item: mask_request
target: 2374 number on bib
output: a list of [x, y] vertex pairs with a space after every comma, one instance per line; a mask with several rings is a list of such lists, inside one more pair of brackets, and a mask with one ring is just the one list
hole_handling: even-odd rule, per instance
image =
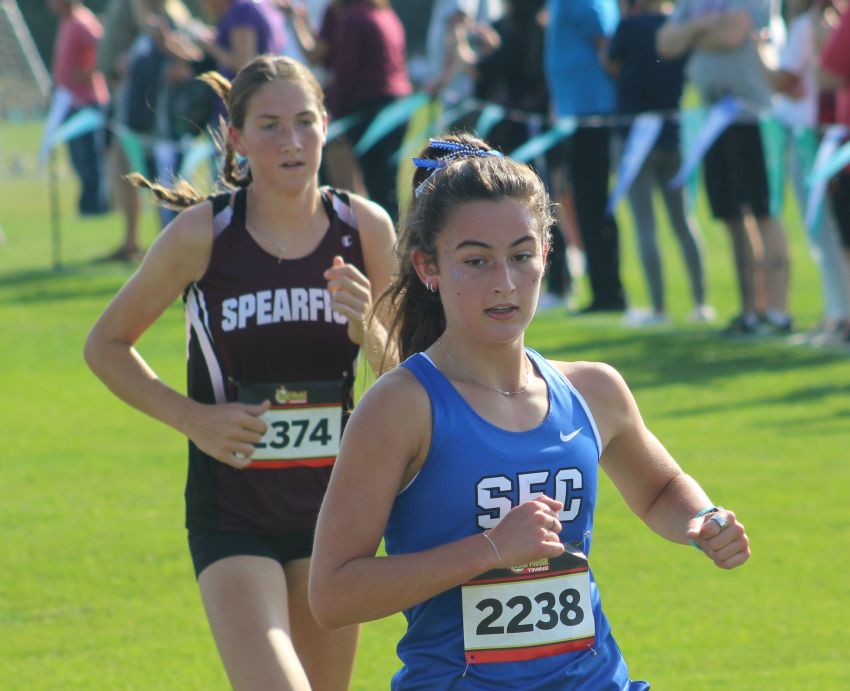
[[342, 427], [342, 382], [299, 382], [278, 385], [266, 384], [239, 385], [239, 400], [248, 403], [258, 403], [269, 399], [273, 405], [262, 417], [268, 426], [266, 432], [257, 444], [248, 468], [265, 469], [302, 466], [317, 467], [332, 465], [338, 453]]

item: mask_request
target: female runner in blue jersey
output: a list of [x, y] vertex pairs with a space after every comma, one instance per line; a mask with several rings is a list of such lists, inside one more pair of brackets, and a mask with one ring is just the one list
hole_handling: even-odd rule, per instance
[[[207, 616], [233, 688], [263, 691], [315, 688], [342, 691], [348, 687], [357, 638], [356, 626], [329, 632], [318, 627], [307, 604], [307, 581], [316, 518], [338, 447], [342, 424], [350, 407], [356, 358], [360, 349], [376, 371], [394, 360], [386, 357], [387, 331], [379, 320], [369, 320], [375, 297], [386, 287], [395, 268], [393, 257], [394, 230], [386, 211], [368, 200], [318, 185], [317, 177], [327, 126], [321, 87], [303, 65], [289, 58], [260, 56], [244, 67], [231, 84], [218, 74], [204, 76], [226, 101], [230, 118], [222, 177], [229, 191], [206, 200], [185, 183], [171, 190], [134, 177], [169, 205], [185, 208], [157, 239], [140, 267], [107, 308], [89, 335], [85, 357], [96, 374], [124, 401], [183, 433], [190, 440], [186, 503], [190, 549]], [[188, 384], [186, 397], [161, 382], [133, 348], [136, 341], [182, 293], [188, 336]], [[244, 168], [237, 163], [237, 153], [248, 162]]]
[[[646, 689], [647, 682], [632, 681], [609, 628], [588, 563], [599, 465], [606, 471], [635, 513], [664, 538], [686, 544], [692, 540], [720, 568], [736, 568], [750, 557], [748, 538], [733, 512], [715, 506], [693, 478], [687, 476], [644, 424], [632, 395], [618, 372], [603, 363], [548, 361], [524, 345], [524, 334], [537, 304], [552, 218], [545, 188], [531, 171], [465, 134], [432, 141], [415, 163], [414, 197], [400, 236], [400, 273], [388, 291], [404, 364], [383, 376], [366, 394], [349, 421], [319, 518], [310, 583], [310, 603], [319, 622], [333, 628], [404, 611], [409, 626], [397, 649], [404, 666], [393, 678], [393, 689], [585, 689]], [[375, 556], [383, 536], [388, 556]]]

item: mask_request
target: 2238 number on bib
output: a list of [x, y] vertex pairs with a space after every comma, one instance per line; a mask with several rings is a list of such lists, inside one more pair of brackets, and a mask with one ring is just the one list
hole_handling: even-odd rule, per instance
[[586, 649], [594, 643], [595, 627], [590, 598], [590, 581], [587, 560], [582, 553], [567, 553], [559, 557], [525, 565], [519, 572], [502, 569], [490, 571], [464, 584], [461, 589], [465, 652], [468, 663], [480, 663], [527, 660]]

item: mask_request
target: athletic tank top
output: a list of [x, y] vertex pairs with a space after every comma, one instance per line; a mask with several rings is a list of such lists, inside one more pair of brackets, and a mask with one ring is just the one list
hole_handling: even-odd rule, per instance
[[[365, 273], [361, 245], [354, 214], [346, 194], [329, 188], [319, 190], [330, 225], [316, 248], [304, 258], [280, 260], [259, 247], [245, 226], [247, 189], [213, 198], [214, 236], [210, 263], [204, 276], [185, 290], [184, 303], [188, 344], [188, 396], [204, 404], [236, 401], [238, 386], [249, 383], [342, 382], [343, 410], [351, 409], [355, 359], [359, 349], [347, 336], [347, 319], [331, 311], [331, 299], [323, 272], [331, 267], [334, 256], [339, 255]], [[186, 488], [186, 524], [192, 530], [222, 530], [280, 534], [312, 530], [329, 480], [333, 457], [322, 467], [253, 468], [237, 470], [201, 452], [190, 440], [188, 477]]]
[[[396, 498], [385, 533], [386, 552], [391, 555], [422, 551], [478, 533], [497, 524], [511, 508], [542, 493], [563, 502], [561, 539], [570, 552], [590, 553], [601, 441], [588, 407], [576, 389], [538, 353], [527, 348], [528, 355], [548, 386], [549, 409], [545, 419], [534, 429], [523, 432], [506, 431], [480, 417], [425, 354], [416, 354], [403, 363], [427, 391], [431, 403], [432, 429], [430, 451], [419, 473]], [[645, 682], [630, 682], [624, 661], [602, 610], [598, 591], [585, 559], [583, 568], [555, 568], [555, 560], [527, 563], [518, 575], [505, 569], [487, 573], [404, 611], [409, 627], [396, 649], [404, 665], [392, 679], [393, 690], [427, 689], [624, 690], [638, 691], [649, 687]]]

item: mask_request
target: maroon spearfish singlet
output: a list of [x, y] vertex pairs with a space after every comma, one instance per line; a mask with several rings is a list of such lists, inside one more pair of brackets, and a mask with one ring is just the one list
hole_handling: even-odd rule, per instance
[[[280, 260], [261, 248], [246, 229], [246, 190], [240, 190], [231, 198], [229, 194], [213, 198], [214, 238], [209, 267], [202, 278], [185, 289], [184, 300], [188, 345], [188, 396], [206, 404], [236, 401], [239, 383], [342, 382], [342, 410], [350, 410], [358, 346], [347, 337], [347, 319], [331, 311], [331, 298], [323, 272], [332, 266], [333, 257], [339, 255], [365, 273], [361, 244], [354, 214], [347, 195], [329, 188], [320, 188], [322, 202], [329, 219], [328, 229], [316, 248], [304, 258]], [[186, 497], [186, 527], [196, 531], [242, 531], [278, 535], [313, 530], [333, 465], [235, 469], [206, 455], [190, 441]]]

